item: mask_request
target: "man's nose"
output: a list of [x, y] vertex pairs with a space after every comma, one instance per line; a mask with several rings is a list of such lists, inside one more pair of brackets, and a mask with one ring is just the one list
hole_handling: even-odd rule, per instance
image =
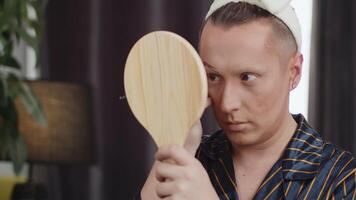
[[223, 90], [221, 102], [221, 108], [223, 112], [229, 113], [239, 110], [241, 106], [241, 90], [235, 84], [229, 83], [230, 84], [226, 84]]

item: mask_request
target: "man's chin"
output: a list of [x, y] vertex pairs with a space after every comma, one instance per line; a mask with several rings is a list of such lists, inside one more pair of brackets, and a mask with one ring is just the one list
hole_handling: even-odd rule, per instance
[[254, 137], [255, 136], [253, 133], [246, 131], [231, 131], [228, 130], [224, 131], [228, 139], [234, 147], [235, 146], [241, 146], [239, 147], [246, 146], [252, 146], [258, 143], [258, 138]]

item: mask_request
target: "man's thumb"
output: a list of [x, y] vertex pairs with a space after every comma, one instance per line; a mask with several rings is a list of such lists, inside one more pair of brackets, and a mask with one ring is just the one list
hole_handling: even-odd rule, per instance
[[184, 144], [184, 148], [188, 151], [194, 156], [200, 144], [202, 135], [202, 126], [200, 120], [198, 120], [198, 122], [192, 126], [192, 127], [186, 139]]
[[[200, 144], [203, 130], [202, 129], [201, 121], [199, 119], [192, 127], [186, 139], [184, 144], [184, 148], [190, 152], [194, 157], [196, 152]], [[208, 96], [207, 101], [205, 107], [206, 108], [210, 106], [211, 104], [211, 100]]]

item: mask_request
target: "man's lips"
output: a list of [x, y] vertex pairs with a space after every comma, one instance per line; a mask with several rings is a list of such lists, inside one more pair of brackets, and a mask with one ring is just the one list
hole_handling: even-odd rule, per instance
[[224, 123], [226, 124], [226, 128], [230, 131], [236, 132], [241, 131], [243, 131], [246, 127], [248, 124], [248, 122], [236, 122], [232, 123], [228, 122], [229, 123]]

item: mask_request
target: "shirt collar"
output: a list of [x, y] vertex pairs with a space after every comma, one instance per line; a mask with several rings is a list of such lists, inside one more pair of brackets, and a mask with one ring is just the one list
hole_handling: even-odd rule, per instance
[[[319, 134], [313, 129], [310, 126], [302, 115], [292, 115], [297, 124], [297, 128], [293, 136], [287, 146], [284, 153], [281, 158], [277, 163], [282, 166], [282, 170], [283, 178], [287, 180], [303, 180], [312, 179], [318, 172], [322, 158], [322, 154], [324, 143]], [[230, 152], [231, 144], [221, 129], [211, 137], [203, 138], [202, 147], [201, 149], [208, 158], [212, 160], [217, 160], [220, 158], [227, 159], [231, 157]]]
[[319, 134], [313, 129], [312, 129], [303, 116], [300, 114], [298, 115], [293, 115], [293, 117], [297, 123], [297, 128], [294, 134], [286, 148], [284, 153], [280, 161], [282, 165], [282, 171], [284, 179], [289, 180], [303, 180], [312, 179], [318, 172], [322, 158], [322, 154], [324, 143]]
[[203, 136], [203, 140], [201, 144], [201, 150], [209, 159], [214, 160], [218, 160], [218, 159], [226, 156], [226, 155], [230, 156], [231, 143], [230, 143], [225, 134], [222, 130], [217, 131], [217, 132], [210, 136]]

